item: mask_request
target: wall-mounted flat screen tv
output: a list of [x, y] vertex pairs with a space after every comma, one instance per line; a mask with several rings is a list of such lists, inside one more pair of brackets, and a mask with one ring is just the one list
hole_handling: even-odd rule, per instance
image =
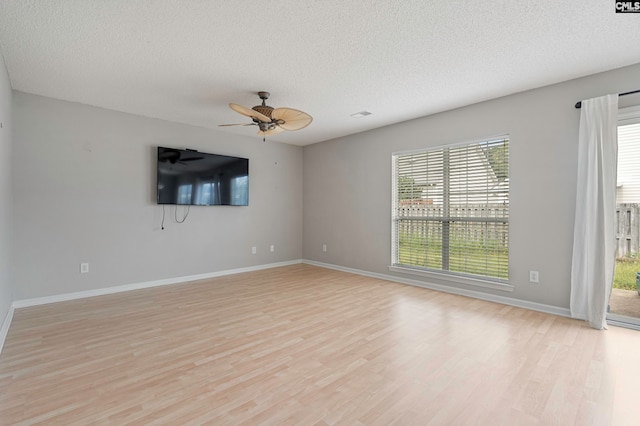
[[208, 206], [217, 205], [248, 206], [249, 179], [249, 160], [245, 158], [204, 153], [193, 150], [158, 147], [157, 152], [157, 204], [198, 205]]

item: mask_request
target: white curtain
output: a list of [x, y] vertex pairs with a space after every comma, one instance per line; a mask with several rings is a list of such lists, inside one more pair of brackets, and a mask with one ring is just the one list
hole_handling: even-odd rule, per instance
[[579, 134], [578, 174], [572, 266], [570, 308], [572, 317], [586, 319], [591, 327], [598, 329], [606, 329], [606, 314], [612, 287], [615, 262], [615, 224], [614, 219], [616, 202], [617, 148], [617, 128], [618, 94], [604, 96], [582, 101]]

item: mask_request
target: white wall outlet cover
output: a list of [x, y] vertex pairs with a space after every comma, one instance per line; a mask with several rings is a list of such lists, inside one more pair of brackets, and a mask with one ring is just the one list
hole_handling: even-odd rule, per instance
[[530, 271], [530, 282], [534, 283], [538, 283], [539, 281], [539, 272], [537, 271], [532, 271], [534, 270]]
[[81, 263], [80, 266], [80, 273], [88, 273], [89, 271], [89, 263]]

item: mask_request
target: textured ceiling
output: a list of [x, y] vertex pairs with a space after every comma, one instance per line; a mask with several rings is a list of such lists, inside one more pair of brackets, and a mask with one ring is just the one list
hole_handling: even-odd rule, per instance
[[[640, 62], [640, 14], [615, 14], [613, 0], [584, 0], [580, 2], [491, 0], [476, 1], [374, 0], [349, 1], [339, 0], [276, 0], [272, 1], [232, 0], [199, 1], [159, 0], [0, 0], [0, 42], [13, 89], [20, 91], [239, 134], [258, 136], [254, 127], [217, 128], [218, 124], [248, 121], [227, 107], [230, 101], [250, 107], [259, 103], [255, 91], [271, 91], [270, 106], [298, 108], [311, 114], [315, 122], [301, 131], [278, 134], [270, 139], [301, 146], [426, 115], [517, 92]], [[356, 119], [349, 115], [366, 109], [373, 115]]]

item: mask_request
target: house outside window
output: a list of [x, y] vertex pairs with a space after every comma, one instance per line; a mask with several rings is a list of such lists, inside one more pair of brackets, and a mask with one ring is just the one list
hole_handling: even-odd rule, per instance
[[442, 274], [506, 283], [509, 277], [509, 136], [504, 136], [475, 142], [394, 154], [393, 159], [392, 266], [415, 271], [434, 272]]

